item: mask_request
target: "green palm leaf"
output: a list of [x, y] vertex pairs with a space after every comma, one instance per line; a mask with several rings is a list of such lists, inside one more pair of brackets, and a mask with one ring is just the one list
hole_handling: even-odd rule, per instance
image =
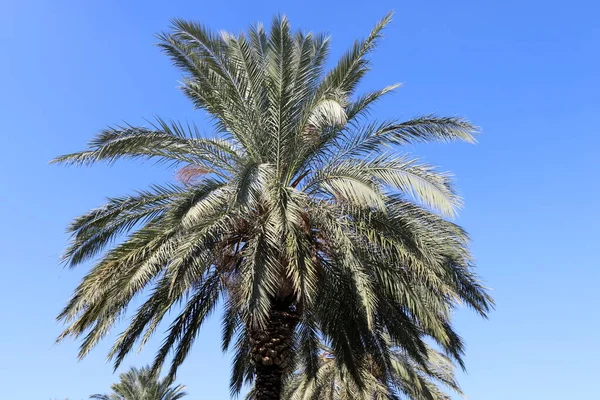
[[112, 394], [97, 394], [90, 396], [90, 399], [105, 400], [179, 400], [186, 396], [185, 386], [179, 385], [173, 386], [169, 380], [165, 379], [159, 379], [148, 367], [139, 369], [133, 368], [127, 372], [120, 375], [120, 381], [111, 386]]

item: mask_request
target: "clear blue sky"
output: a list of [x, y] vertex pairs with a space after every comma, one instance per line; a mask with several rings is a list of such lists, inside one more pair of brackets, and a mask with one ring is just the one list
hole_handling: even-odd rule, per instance
[[[254, 21], [268, 21], [275, 12], [287, 13], [295, 27], [331, 32], [334, 56], [338, 55], [357, 37], [367, 34], [373, 23], [391, 9], [396, 9], [395, 19], [373, 60], [374, 69], [362, 89], [403, 81], [406, 86], [380, 104], [374, 117], [406, 117], [427, 113], [465, 116], [484, 129], [477, 146], [459, 144], [420, 146], [415, 150], [429, 161], [454, 171], [467, 204], [458, 221], [471, 233], [479, 270], [497, 299], [497, 309], [486, 322], [465, 310], [457, 313], [456, 324], [466, 340], [468, 373], [460, 377], [467, 395], [474, 400], [590, 399], [597, 395], [598, 340], [600, 327], [598, 289], [600, 282], [597, 253], [600, 248], [598, 207], [600, 162], [600, 129], [596, 119], [600, 110], [600, 24], [596, 21], [600, 8], [594, 1], [369, 1], [365, 2], [317, 1], [288, 2], [204, 1], [3, 1], [0, 16], [0, 133], [2, 140], [0, 200], [0, 382], [2, 398], [32, 400], [67, 397], [77, 400], [105, 390], [116, 377], [105, 360], [107, 341], [82, 362], [76, 360], [76, 343], [52, 344], [60, 329], [54, 318], [87, 268], [64, 271], [57, 260], [66, 242], [65, 227], [73, 217], [102, 203], [106, 196], [126, 194], [149, 183], [171, 180], [174, 172], [151, 166], [127, 163], [78, 169], [47, 165], [52, 157], [82, 148], [89, 138], [107, 125], [125, 121], [136, 125], [155, 115], [192, 121], [209, 129], [206, 119], [176, 90], [179, 73], [154, 45], [153, 34], [167, 28], [171, 17], [194, 18], [216, 29], [239, 31]], [[190, 400], [228, 398], [229, 359], [219, 351], [219, 322], [216, 318], [203, 331], [192, 354], [179, 373], [180, 382], [189, 385]], [[140, 354], [131, 356], [125, 365], [141, 365], [151, 360], [157, 339]]]

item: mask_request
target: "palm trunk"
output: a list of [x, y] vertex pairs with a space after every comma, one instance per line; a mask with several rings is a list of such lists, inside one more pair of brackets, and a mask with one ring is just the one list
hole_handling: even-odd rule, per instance
[[299, 320], [298, 314], [288, 302], [280, 302], [274, 304], [270, 312], [269, 320], [265, 329], [258, 329], [251, 331], [252, 355], [256, 369], [256, 375], [254, 386], [256, 400], [280, 400], [281, 396], [283, 379], [287, 369], [291, 367], [290, 362], [292, 356], [291, 349], [294, 330]]

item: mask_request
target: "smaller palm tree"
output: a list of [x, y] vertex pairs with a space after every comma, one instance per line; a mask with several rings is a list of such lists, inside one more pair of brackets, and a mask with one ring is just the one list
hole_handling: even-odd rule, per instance
[[[454, 365], [448, 357], [431, 348], [427, 348], [427, 359], [425, 364], [418, 363], [405, 351], [398, 347], [391, 346], [385, 361], [369, 356], [361, 364], [359, 374], [362, 382], [357, 382], [342, 364], [338, 363], [327, 346], [322, 346], [322, 351], [316, 379], [313, 379], [300, 368], [288, 381], [283, 398], [287, 400], [398, 400], [402, 399], [417, 400], [451, 400], [450, 396], [440, 388], [444, 387], [464, 396], [454, 376]], [[248, 397], [252, 399], [252, 392]]]
[[108, 395], [104, 394], [93, 394], [89, 399], [106, 400], [177, 400], [182, 398], [188, 394], [184, 390], [186, 387], [182, 385], [172, 386], [170, 381], [166, 378], [161, 380], [153, 373], [149, 367], [144, 367], [140, 369], [133, 368], [127, 372], [120, 375], [120, 381], [111, 386], [112, 393]]

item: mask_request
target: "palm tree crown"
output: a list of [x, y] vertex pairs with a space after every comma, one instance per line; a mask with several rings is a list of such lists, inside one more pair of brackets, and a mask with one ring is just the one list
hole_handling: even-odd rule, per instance
[[[462, 396], [461, 390], [454, 376], [454, 365], [450, 359], [432, 348], [428, 349], [426, 363], [415, 362], [409, 354], [401, 348], [390, 346], [388, 362], [386, 371], [380, 370], [379, 363], [372, 359], [367, 358], [359, 368], [362, 382], [356, 382], [344, 366], [337, 364], [331, 350], [327, 346], [323, 346], [318, 370], [315, 380], [301, 368], [291, 377], [286, 386], [282, 398], [286, 400], [398, 400], [402, 399], [417, 400], [448, 400], [452, 398], [439, 387], [447, 387]], [[252, 392], [247, 400], [252, 400]]]
[[[150, 295], [118, 338], [110, 354], [118, 366], [137, 343], [144, 344], [171, 309], [183, 302], [185, 307], [173, 321], [153, 365], [155, 371], [171, 356], [171, 377], [185, 359], [206, 317], [223, 301], [223, 348], [235, 347], [231, 389], [237, 393], [245, 381], [255, 381], [259, 399], [279, 398], [283, 383], [297, 361], [302, 361], [311, 377], [318, 373], [320, 340], [327, 340], [336, 359], [360, 382], [359, 366], [366, 356], [385, 361], [385, 352], [378, 344], [383, 333], [420, 364], [427, 365], [426, 337], [432, 339], [454, 360], [462, 364], [463, 343], [451, 326], [451, 311], [458, 303], [465, 303], [485, 317], [492, 302], [473, 272], [466, 232], [443, 217], [454, 215], [460, 202], [448, 175], [398, 152], [398, 146], [417, 142], [462, 140], [473, 143], [474, 127], [463, 119], [425, 116], [405, 121], [366, 122], [371, 105], [398, 85], [361, 95], [354, 92], [369, 68], [368, 58], [390, 18], [388, 14], [364, 40], [357, 41], [331, 71], [324, 72], [330, 39], [322, 35], [291, 31], [287, 18], [276, 16], [268, 33], [260, 24], [249, 28], [247, 34], [215, 33], [196, 23], [175, 19], [172, 32], [160, 36], [160, 47], [185, 73], [182, 90], [198, 108], [206, 111], [214, 119], [214, 137], [204, 137], [195, 126], [159, 120], [151, 127], [124, 126], [104, 130], [90, 142], [87, 150], [59, 157], [56, 162], [79, 165], [125, 158], [152, 159], [178, 167], [180, 183], [153, 187], [130, 196], [115, 198], [74, 220], [69, 229], [73, 236], [64, 258], [72, 267], [103, 253], [58, 318], [68, 325], [62, 336], [83, 336], [80, 356], [84, 356], [107, 333], [135, 295], [148, 289]], [[115, 238], [124, 236], [123, 242], [113, 245]]]
[[149, 367], [139, 369], [133, 368], [128, 372], [120, 374], [120, 381], [111, 386], [112, 393], [108, 395], [98, 394], [90, 396], [91, 399], [104, 400], [177, 400], [182, 398], [187, 395], [184, 391], [185, 387], [181, 385], [173, 386], [167, 378], [162, 379], [158, 379]]

